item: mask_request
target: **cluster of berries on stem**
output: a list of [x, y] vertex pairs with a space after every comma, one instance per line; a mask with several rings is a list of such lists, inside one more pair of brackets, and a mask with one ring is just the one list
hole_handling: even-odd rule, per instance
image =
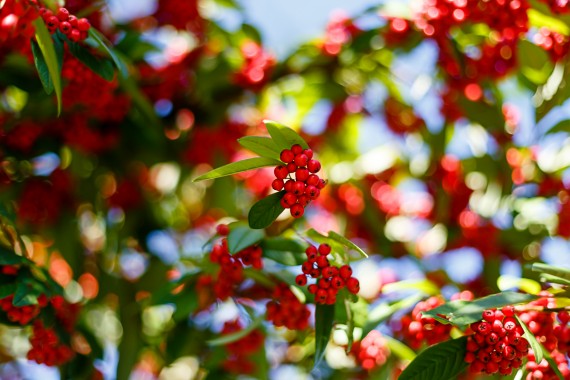
[[433, 296], [424, 301], [419, 302], [412, 311], [411, 315], [405, 315], [401, 320], [401, 330], [404, 337], [411, 347], [415, 349], [419, 349], [424, 341], [430, 346], [448, 339], [451, 328], [450, 324], [443, 324], [430, 317], [423, 317], [422, 312], [431, 310], [445, 303], [441, 297]]
[[469, 371], [472, 373], [480, 373], [510, 375], [513, 369], [520, 368], [522, 364], [522, 358], [528, 354], [529, 348], [529, 342], [522, 336], [524, 331], [515, 317], [515, 311], [513, 306], [505, 306], [501, 310], [493, 309], [485, 310], [482, 314], [483, 321], [473, 323], [469, 326], [474, 333], [468, 337], [467, 346], [467, 352], [465, 358], [465, 362], [469, 363]]
[[280, 159], [286, 165], [279, 165], [273, 170], [276, 178], [272, 183], [272, 188], [277, 191], [286, 190], [281, 200], [281, 206], [290, 210], [291, 215], [295, 218], [299, 218], [303, 216], [305, 207], [312, 201], [318, 198], [321, 190], [327, 183], [317, 175], [321, 168], [321, 163], [317, 160], [313, 159], [313, 151], [310, 149], [304, 149], [300, 144], [295, 144], [289, 149], [283, 150], [280, 154]]
[[309, 285], [308, 289], [310, 293], [315, 295], [315, 302], [318, 304], [335, 304], [337, 293], [345, 287], [351, 294], [357, 294], [361, 288], [358, 279], [352, 276], [352, 268], [348, 265], [344, 265], [340, 267], [332, 266], [327, 257], [331, 252], [331, 247], [327, 244], [320, 244], [318, 248], [311, 245], [306, 250], [307, 260], [302, 265], [302, 273], [297, 276], [295, 281], [299, 286], [303, 286], [307, 285], [308, 277], [316, 279], [316, 283]]
[[390, 350], [386, 341], [382, 335], [378, 330], [373, 330], [360, 341], [354, 343], [352, 350], [361, 366], [366, 370], [370, 371], [383, 366], [386, 362], [390, 354]]
[[88, 36], [88, 32], [91, 26], [89, 22], [86, 18], [78, 18], [70, 13], [66, 8], [59, 8], [57, 12], [55, 13], [48, 9], [40, 6], [39, 10], [40, 14], [44, 21], [50, 33], [54, 33], [58, 30], [72, 41], [77, 42], [85, 40]]
[[310, 311], [293, 293], [285, 283], [279, 283], [272, 293], [272, 301], [269, 302], [266, 307], [267, 311], [267, 320], [272, 321], [276, 327], [285, 327], [292, 330], [303, 330], [307, 328], [309, 324]]
[[[223, 363], [224, 369], [231, 373], [248, 374], [252, 374], [255, 370], [255, 362], [250, 358], [254, 353], [258, 351], [263, 344], [264, 340], [264, 335], [259, 329], [255, 329], [241, 339], [228, 344], [225, 346], [228, 352], [228, 356]], [[225, 322], [222, 332], [222, 335], [234, 333], [242, 329], [242, 328], [238, 320]]]
[[44, 364], [48, 366], [58, 366], [67, 362], [73, 358], [74, 353], [70, 347], [60, 341], [54, 329], [45, 327], [42, 321], [39, 320], [34, 322], [32, 335], [30, 341], [32, 347], [27, 354], [27, 359], [36, 361], [39, 364]]

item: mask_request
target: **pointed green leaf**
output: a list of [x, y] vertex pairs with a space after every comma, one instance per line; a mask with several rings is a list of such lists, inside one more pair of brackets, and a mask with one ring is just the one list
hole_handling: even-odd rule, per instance
[[328, 237], [333, 240], [347, 247], [356, 251], [362, 256], [365, 258], [368, 258], [368, 255], [359, 247], [354, 243], [348, 239], [341, 235], [333, 231], [329, 231], [328, 233]]
[[114, 70], [113, 65], [111, 61], [107, 59], [96, 57], [83, 46], [74, 42], [68, 40], [67, 43], [71, 54], [92, 70], [95, 73], [107, 81], [112, 81], [114, 77]]
[[363, 336], [367, 335], [371, 331], [378, 325], [383, 322], [389, 319], [392, 315], [400, 310], [409, 308], [421, 301], [423, 297], [422, 295], [413, 295], [391, 304], [383, 303], [375, 307], [370, 311], [368, 315], [367, 322], [363, 329]]
[[280, 150], [272, 139], [267, 137], [255, 136], [248, 136], [238, 139], [238, 143], [243, 147], [257, 154], [262, 157], [270, 158], [280, 160]]
[[105, 42], [105, 37], [98, 31], [93, 27], [89, 29], [89, 36], [95, 40], [100, 47], [107, 52], [115, 64], [118, 70], [121, 77], [126, 78], [128, 75], [128, 71], [126, 66], [124, 62], [110, 46]]
[[34, 305], [38, 303], [37, 297], [41, 294], [33, 285], [33, 284], [28, 281], [20, 281], [17, 286], [16, 290], [14, 294], [13, 305], [19, 307], [30, 305]]
[[28, 259], [22, 256], [18, 255], [12, 251], [0, 246], [0, 265], [12, 265], [28, 263], [30, 262]]
[[31, 46], [35, 65], [45, 92], [49, 95], [53, 94], [54, 89], [50, 74], [42, 52], [39, 46], [36, 41], [32, 39], [31, 42]]
[[517, 320], [522, 327], [524, 331], [523, 337], [525, 337], [529, 343], [534, 353], [535, 357], [535, 362], [540, 363], [544, 357], [544, 353], [542, 347], [528, 327], [520, 318], [517, 314], [515, 316]]
[[538, 297], [534, 295], [512, 292], [502, 292], [471, 301], [466, 301], [460, 300], [452, 301], [428, 311], [422, 312], [425, 317], [441, 318], [437, 315], [443, 315], [447, 316], [450, 323], [462, 326], [481, 320], [483, 311], [492, 308], [497, 308], [508, 305], [513, 305], [527, 303], [537, 299]]
[[230, 232], [227, 238], [229, 253], [234, 254], [252, 245], [257, 243], [263, 239], [266, 233], [258, 229], [251, 229], [246, 225], [242, 223], [235, 223], [234, 225], [230, 225]]
[[62, 92], [61, 73], [58, 61], [57, 53], [51, 36], [42, 18], [38, 18], [32, 22], [35, 29], [35, 35], [38, 46], [43, 56], [54, 91], [55, 91], [58, 105], [58, 116], [61, 112], [62, 102]]
[[274, 193], [264, 198], [253, 205], [249, 212], [248, 217], [249, 226], [254, 229], [262, 229], [267, 227], [272, 224], [278, 216], [282, 213], [284, 209], [281, 204], [281, 199], [284, 195], [286, 191], [279, 191], [281, 192]]
[[274, 238], [267, 238], [262, 241], [260, 245], [263, 250], [263, 256], [284, 265], [293, 266], [300, 265], [306, 260], [306, 256], [304, 253], [305, 247], [297, 241], [281, 237], [276, 237]]
[[416, 357], [416, 353], [409, 347], [400, 341], [384, 334], [383, 337], [386, 341], [387, 345], [391, 352], [400, 358], [404, 360], [413, 361]]
[[264, 120], [264, 123], [271, 137], [275, 143], [279, 150], [290, 149], [292, 145], [297, 144], [301, 145], [305, 149], [309, 149], [308, 145], [301, 136], [300, 136], [292, 129], [274, 121]]
[[447, 380], [456, 379], [461, 372], [466, 369], [468, 365], [464, 360], [466, 349], [467, 337], [463, 337], [447, 341], [437, 344], [426, 349], [417, 356], [400, 375], [399, 380]]
[[314, 368], [318, 366], [324, 355], [326, 347], [330, 339], [334, 320], [335, 309], [335, 305], [329, 305], [317, 304], [315, 312], [315, 353]]
[[570, 269], [562, 267], [549, 265], [542, 263], [533, 263], [531, 267], [533, 272], [542, 273], [553, 275], [570, 281]]
[[223, 166], [212, 170], [194, 179], [193, 182], [196, 182], [209, 179], [213, 179], [231, 175], [242, 172], [263, 167], [274, 166], [283, 164], [281, 162], [274, 159], [267, 158], [263, 157], [255, 157], [232, 163]]
[[216, 346], [225, 345], [237, 341], [246, 336], [261, 324], [264, 319], [263, 314], [251, 322], [250, 325], [243, 329], [226, 335], [222, 335], [217, 338], [209, 340], [206, 343], [211, 346]]
[[541, 282], [546, 282], [553, 283], [570, 286], [570, 280], [565, 279], [554, 275], [548, 274], [541, 274], [539, 278]]

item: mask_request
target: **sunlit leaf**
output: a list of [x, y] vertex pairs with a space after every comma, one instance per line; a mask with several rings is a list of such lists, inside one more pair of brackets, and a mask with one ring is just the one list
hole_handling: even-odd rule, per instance
[[271, 158], [276, 160], [280, 160], [280, 151], [275, 143], [273, 139], [267, 137], [255, 136], [248, 136], [238, 139], [238, 143], [243, 147], [257, 154], [262, 157]]
[[369, 256], [359, 247], [354, 243], [348, 239], [341, 235], [333, 231], [329, 231], [328, 233], [328, 237], [333, 240], [347, 247], [356, 251], [362, 256], [366, 258]]
[[98, 31], [93, 27], [89, 29], [89, 36], [95, 40], [100, 47], [105, 51], [106, 51], [113, 61], [119, 72], [122, 77], [128, 77], [128, 71], [125, 62], [118, 55], [114, 50], [106, 41], [105, 37]]
[[198, 177], [193, 180], [195, 182], [211, 179], [214, 179], [235, 174], [246, 171], [259, 168], [279, 165], [283, 163], [274, 159], [262, 157], [253, 157], [255, 158], [250, 158], [236, 162], [231, 163], [218, 168], [212, 170]]
[[387, 341], [387, 345], [391, 352], [400, 358], [404, 360], [413, 361], [416, 357], [416, 353], [409, 347], [400, 341], [384, 334], [383, 338]]
[[292, 145], [297, 144], [301, 145], [303, 148], [307, 149], [308, 145], [301, 136], [300, 136], [292, 129], [274, 121], [264, 120], [264, 123], [272, 139], [280, 150], [286, 149], [290, 149]]
[[285, 190], [280, 192], [274, 193], [264, 198], [253, 205], [249, 212], [248, 217], [249, 226], [254, 229], [260, 229], [265, 228], [272, 224], [278, 216], [282, 213], [284, 209], [281, 204], [281, 198], [285, 195]]
[[466, 352], [467, 337], [462, 337], [440, 343], [430, 347], [420, 353], [406, 368], [399, 377], [399, 380], [449, 380], [456, 379], [458, 374], [465, 370], [468, 366], [464, 359]]
[[542, 347], [528, 327], [520, 318], [517, 314], [515, 316], [517, 320], [522, 327], [524, 331], [523, 337], [525, 337], [529, 343], [534, 353], [536, 363], [540, 363], [543, 359], [544, 355]]
[[271, 259], [281, 264], [291, 266], [301, 265], [306, 260], [306, 256], [304, 253], [305, 248], [297, 241], [281, 237], [276, 237], [272, 238], [267, 238], [261, 241], [260, 245], [263, 251], [263, 256]]
[[265, 235], [263, 231], [258, 229], [251, 229], [246, 225], [242, 223], [237, 223], [234, 225], [230, 225], [230, 232], [227, 238], [228, 244], [228, 248], [231, 254], [235, 254], [244, 249], [248, 247], [261, 241]]

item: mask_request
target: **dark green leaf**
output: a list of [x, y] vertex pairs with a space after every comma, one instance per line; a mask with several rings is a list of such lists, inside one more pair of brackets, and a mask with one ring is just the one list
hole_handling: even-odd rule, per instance
[[473, 102], [464, 97], [460, 97], [458, 102], [468, 119], [477, 123], [484, 127], [486, 129], [492, 131], [498, 131], [504, 129], [504, 117], [502, 113], [501, 108], [481, 101]]
[[275, 219], [282, 213], [284, 209], [280, 202], [286, 191], [282, 191], [280, 192], [274, 193], [264, 198], [253, 205], [249, 212], [248, 217], [249, 226], [254, 229], [262, 229], [267, 227], [272, 224]]
[[177, 322], [182, 320], [188, 318], [190, 314], [198, 307], [198, 301], [197, 294], [193, 286], [186, 287], [182, 292], [178, 294], [175, 303], [176, 309], [172, 316], [173, 320]]
[[447, 380], [456, 379], [459, 374], [468, 366], [464, 359], [466, 352], [467, 337], [463, 337], [447, 341], [437, 344], [428, 348], [419, 354], [400, 375], [399, 380]]
[[283, 164], [281, 162], [274, 159], [262, 157], [255, 157], [232, 163], [223, 166], [212, 170], [194, 179], [193, 182], [196, 182], [209, 179], [213, 179], [231, 175], [242, 172], [263, 167], [274, 166]]
[[16, 254], [12, 251], [0, 246], [0, 265], [16, 265], [18, 264], [29, 263], [29, 260], [22, 256]]
[[235, 332], [226, 335], [222, 335], [217, 338], [209, 340], [206, 343], [211, 346], [216, 346], [225, 345], [237, 341], [246, 336], [261, 324], [264, 319], [263, 314], [251, 322], [250, 325], [245, 328]]
[[17, 288], [18, 284], [14, 283], [10, 283], [10, 284], [1, 285], [0, 288], [0, 299], [7, 297], [14, 294]]
[[101, 48], [107, 52], [115, 64], [118, 70], [120, 75], [125, 79], [128, 75], [128, 71], [126, 66], [124, 62], [105, 41], [105, 37], [100, 34], [95, 28], [90, 28], [88, 33], [90, 37], [94, 39]]
[[81, 45], [73, 42], [72, 41], [68, 41], [69, 52], [74, 56], [93, 71], [95, 73], [105, 80], [109, 81], [113, 80], [114, 76], [114, 70], [113, 65], [111, 61], [107, 59], [94, 56], [94, 55]]
[[39, 46], [36, 41], [32, 39], [31, 42], [31, 46], [35, 65], [41, 81], [43, 87], [45, 91], [48, 95], [52, 94], [54, 90], [53, 84], [51, 79], [48, 67], [46, 63], [42, 52]]
[[263, 239], [265, 235], [263, 231], [256, 229], [251, 229], [246, 225], [242, 223], [237, 223], [230, 226], [230, 232], [227, 238], [228, 246], [229, 250], [231, 254], [235, 254], [244, 249], [252, 245], [257, 243]]
[[324, 355], [326, 347], [329, 342], [335, 316], [335, 305], [329, 305], [317, 304], [315, 312], [315, 353], [314, 368], [318, 366]]
[[355, 250], [362, 256], [368, 259], [368, 255], [359, 247], [351, 241], [343, 236], [333, 231], [329, 231], [328, 233], [328, 237], [333, 240], [351, 249]]
[[37, 288], [35, 288], [31, 282], [27, 281], [20, 281], [17, 286], [16, 290], [14, 294], [13, 305], [19, 307], [30, 305], [34, 305], [38, 302], [37, 298], [40, 294]]
[[540, 363], [544, 357], [544, 353], [541, 345], [525, 323], [524, 323], [517, 314], [515, 316], [517, 320], [522, 327], [524, 331], [523, 337], [525, 337], [529, 343], [534, 353], [535, 357], [535, 362]]
[[296, 144], [300, 145], [307, 150], [308, 146], [302, 137], [298, 135], [295, 131], [290, 128], [276, 122], [268, 120], [263, 120], [264, 123], [268, 131], [279, 150], [290, 149], [292, 145]]
[[257, 154], [262, 157], [270, 158], [280, 160], [280, 151], [273, 140], [271, 138], [258, 136], [248, 136], [238, 139], [239, 144], [243, 147]]
[[304, 253], [305, 247], [297, 241], [281, 237], [276, 237], [274, 238], [267, 238], [262, 241], [260, 245], [263, 250], [263, 256], [272, 259], [272, 260], [285, 265], [292, 266], [300, 265], [306, 260], [306, 256]]
[[58, 104], [58, 116], [61, 112], [62, 102], [62, 90], [61, 75], [59, 61], [52, 37], [46, 27], [42, 18], [38, 18], [32, 22], [35, 29], [35, 35], [38, 46], [42, 54], [54, 90], [55, 91]]
[[488, 296], [472, 301], [466, 301], [460, 300], [452, 301], [431, 310], [422, 313], [424, 316], [436, 318], [443, 322], [438, 315], [447, 315], [449, 323], [451, 323], [462, 326], [481, 320], [483, 311], [492, 308], [497, 308], [508, 305], [513, 305], [530, 302], [539, 298], [534, 295], [525, 294], [513, 292], [503, 292]]

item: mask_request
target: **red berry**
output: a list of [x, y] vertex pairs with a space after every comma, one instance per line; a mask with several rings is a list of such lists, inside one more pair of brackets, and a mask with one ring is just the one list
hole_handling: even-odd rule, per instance
[[310, 275], [313, 269], [313, 264], [310, 262], [304, 262], [302, 265], [302, 272], [307, 275]]
[[227, 236], [229, 233], [229, 228], [227, 224], [219, 224], [218, 226], [217, 224], [216, 231], [217, 233], [222, 236]]
[[510, 317], [514, 316], [515, 312], [515, 310], [513, 306], [509, 305], [502, 307], [502, 311], [505, 317]]
[[309, 199], [313, 200], [317, 199], [320, 194], [320, 190], [317, 187], [309, 185], [310, 186], [307, 186], [305, 190], [305, 194], [309, 197]]
[[295, 165], [299, 166], [297, 167], [302, 167], [306, 166], [308, 161], [309, 161], [307, 156], [305, 154], [301, 153], [301, 154], [296, 155], [294, 161]]
[[281, 179], [275, 179], [272, 183], [272, 188], [277, 191], [279, 191], [283, 189], [284, 185], [284, 181]]
[[62, 21], [67, 21], [69, 18], [69, 11], [65, 8], [60, 8], [57, 13], [56, 15], [59, 20]]
[[296, 144], [291, 147], [291, 151], [295, 156], [302, 153], [303, 151], [302, 145]]
[[299, 181], [295, 181], [294, 185], [293, 186], [293, 193], [298, 196], [301, 195], [305, 193], [305, 188], [306, 186], [304, 182]]
[[316, 173], [320, 171], [321, 167], [321, 163], [319, 161], [315, 160], [310, 160], [309, 162], [308, 160], [307, 166], [308, 170], [312, 173]]
[[280, 165], [274, 168], [274, 174], [277, 179], [285, 179], [289, 174], [289, 172], [285, 166]]
[[65, 21], [61, 22], [60, 22], [59, 26], [59, 30], [63, 33], [67, 35], [72, 29], [71, 25], [69, 22]]
[[319, 278], [317, 285], [318, 283], [319, 288], [323, 289], [327, 289], [331, 286], [331, 282], [330, 279], [326, 278], [321, 278], [320, 280]]
[[316, 259], [317, 266], [322, 269], [327, 267], [330, 265], [326, 256], [318, 256]]
[[326, 186], [326, 181], [324, 179], [320, 179], [318, 184], [317, 187], [320, 191], [321, 190]]
[[82, 32], [86, 32], [90, 29], [90, 25], [89, 21], [85, 18], [80, 18], [82, 19], [78, 19], [77, 24], [78, 29]]
[[297, 197], [295, 194], [287, 192], [283, 197], [283, 200], [286, 205], [289, 206], [286, 208], [292, 207], [294, 204], [295, 206], [297, 201]]
[[342, 265], [344, 266], [340, 267], [339, 273], [341, 278], [345, 280], [349, 279], [352, 275], [353, 271], [351, 267], [348, 265]]
[[308, 178], [310, 174], [308, 170], [305, 168], [298, 168], [295, 172], [295, 177], [297, 181], [300, 181], [305, 182]]
[[293, 180], [289, 180], [285, 182], [284, 189], [286, 192], [291, 193], [293, 192], [293, 188], [295, 181]]
[[322, 276], [326, 278], [332, 277], [334, 272], [333, 267], [330, 266], [326, 266], [322, 271]]
[[325, 256], [331, 253], [331, 246], [325, 243], [319, 245], [318, 250], [319, 254]]
[[355, 277], [350, 277], [350, 278], [346, 280], [346, 286], [348, 291], [353, 294], [357, 294], [359, 292], [360, 288], [358, 279], [354, 278]]
[[327, 289], [319, 288], [316, 292], [315, 301], [318, 303], [325, 303], [328, 295]]
[[317, 292], [318, 288], [319, 287], [315, 284], [312, 284], [308, 286], [308, 289], [309, 293], [314, 294]]
[[345, 284], [344, 280], [339, 276], [336, 276], [332, 278], [331, 283], [332, 287], [338, 290], [339, 289], [343, 288]]
[[307, 283], [307, 278], [305, 274], [299, 274], [298, 276], [297, 274], [295, 281], [298, 286], [305, 286]]
[[288, 164], [289, 163], [293, 162], [295, 156], [291, 150], [287, 149], [286, 149], [281, 152], [280, 157], [281, 161]]
[[73, 28], [77, 28], [78, 24], [78, 20], [76, 16], [72, 15], [70, 15], [68, 20], [67, 20], [71, 25]]
[[312, 159], [314, 154], [312, 150], [310, 149], [306, 149], [302, 152], [308, 157], [309, 160]]
[[70, 33], [69, 34], [69, 38], [74, 42], [79, 42], [81, 39], [81, 32], [77, 29], [72, 29]]
[[299, 204], [295, 204], [291, 207], [290, 211], [291, 215], [295, 218], [299, 218], [303, 216], [304, 212], [304, 207]]
[[307, 255], [315, 253], [314, 254], [318, 253], [317, 252], [317, 248], [315, 246], [311, 245], [310, 246], [306, 248], [305, 252]]
[[49, 30], [57, 29], [59, 25], [59, 19], [55, 16], [52, 15], [51, 17], [50, 15], [46, 21], [46, 24]]
[[313, 186], [317, 187], [321, 179], [316, 175], [314, 174], [310, 174], [306, 181], [307, 185]]
[[306, 207], [311, 201], [311, 199], [305, 194], [298, 196], [298, 202], [301, 206]]

